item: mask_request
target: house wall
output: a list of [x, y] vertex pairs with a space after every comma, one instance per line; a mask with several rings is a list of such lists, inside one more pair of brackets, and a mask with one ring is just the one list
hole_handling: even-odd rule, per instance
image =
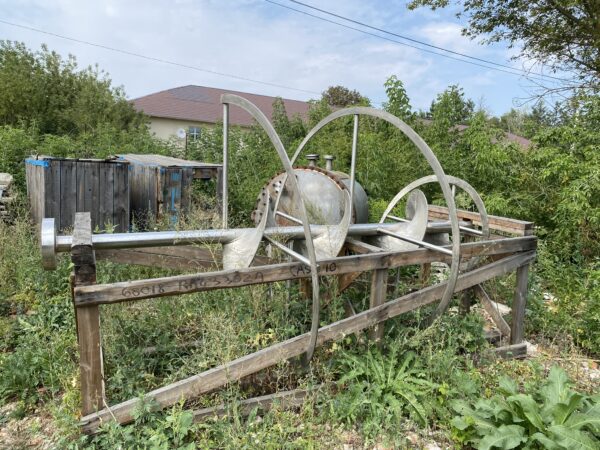
[[[150, 130], [157, 138], [164, 139], [169, 139], [171, 138], [178, 139], [177, 134], [178, 129], [182, 128], [187, 131], [190, 126], [197, 126], [205, 129], [214, 127], [214, 124], [173, 119], [154, 117], [150, 117]], [[180, 138], [183, 146], [185, 140]]]

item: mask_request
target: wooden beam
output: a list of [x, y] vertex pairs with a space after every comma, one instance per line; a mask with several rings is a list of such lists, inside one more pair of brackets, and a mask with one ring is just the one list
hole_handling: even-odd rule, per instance
[[[97, 304], [84, 307], [79, 307], [75, 309], [80, 361], [81, 396], [82, 405], [81, 409], [82, 415], [89, 414], [104, 407], [104, 384], [103, 363], [100, 330], [100, 313]], [[76, 213], [75, 218], [71, 251], [71, 257], [74, 268], [72, 280], [74, 287], [93, 285], [96, 280], [96, 271], [95, 258], [92, 241], [91, 217], [89, 213]]]
[[528, 279], [528, 274], [529, 266], [525, 265], [516, 270], [516, 285], [512, 308], [511, 335], [511, 344], [518, 344], [523, 341], [525, 309], [527, 301]]
[[[160, 388], [146, 394], [145, 399], [152, 399], [162, 408], [173, 405], [182, 399], [196, 397], [222, 386], [285, 360], [298, 356], [305, 352], [310, 340], [310, 333], [305, 333], [253, 353], [236, 359], [194, 376]], [[391, 318], [434, 302], [442, 297], [447, 283], [442, 283], [409, 294], [353, 316], [320, 328], [317, 340], [318, 347], [329, 341], [339, 340], [350, 334], [370, 327]], [[456, 286], [456, 291], [460, 291], [498, 276], [503, 275], [535, 259], [535, 252], [528, 252], [508, 257], [459, 276]], [[114, 418], [118, 423], [126, 423], [133, 420], [132, 413], [140, 399], [134, 398], [82, 418], [81, 423], [83, 431], [89, 433], [95, 432], [101, 424]]]
[[[212, 250], [208, 248], [193, 246], [173, 246], [169, 247], [155, 247], [131, 249], [100, 250], [95, 252], [97, 260], [108, 260], [115, 263], [140, 265], [144, 266], [178, 270], [217, 269], [221, 266], [222, 256], [221, 251]], [[271, 259], [264, 256], [256, 255], [252, 265], [262, 265], [272, 263]]]
[[[310, 277], [310, 268], [300, 263], [284, 263], [266, 266], [252, 267], [244, 269], [202, 273], [116, 283], [75, 288], [75, 304], [79, 306], [95, 304], [108, 304], [134, 300], [184, 294], [218, 289], [238, 287], [271, 282]], [[319, 275], [338, 275], [351, 272], [361, 272], [443, 260], [446, 256], [427, 249], [417, 249], [401, 252], [391, 252], [339, 257], [319, 262]], [[461, 254], [464, 259], [476, 256], [518, 252], [536, 249], [536, 237], [525, 237], [491, 241], [480, 241], [461, 245]]]
[[207, 259], [193, 259], [163, 254], [157, 254], [145, 251], [139, 251], [143, 249], [123, 249], [119, 250], [101, 250], [97, 252], [97, 260], [107, 260], [116, 263], [122, 264], [139, 265], [143, 266], [178, 270], [217, 269], [219, 265], [216, 261]]
[[[387, 287], [388, 269], [380, 269], [372, 271], [371, 278], [370, 307], [371, 309], [381, 305], [385, 302], [387, 291]], [[370, 339], [378, 343], [383, 338], [384, 330], [384, 325], [382, 321], [373, 327], [370, 332]]]
[[500, 347], [495, 348], [491, 350], [491, 354], [499, 358], [504, 359], [508, 359], [525, 358], [527, 355], [527, 343], [520, 343], [516, 344]]
[[495, 304], [481, 285], [478, 285], [473, 288], [475, 294], [480, 300], [485, 310], [490, 316], [500, 331], [504, 336], [511, 336], [511, 328], [504, 319], [501, 313], [497, 308]]
[[[290, 409], [300, 407], [308, 395], [320, 389], [325, 385], [319, 385], [308, 389], [299, 389], [279, 392], [274, 394], [266, 395], [243, 400], [239, 402], [238, 411], [243, 415], [248, 415], [253, 409], [257, 408], [263, 411], [268, 411], [276, 404], [286, 409]], [[196, 410], [193, 411], [194, 422], [199, 422], [210, 417], [222, 417], [228, 413], [228, 408], [223, 404], [218, 406]]]
[[[520, 220], [502, 217], [498, 216], [488, 215], [488, 218], [490, 229], [514, 234], [522, 236], [532, 235], [534, 231], [534, 223]], [[482, 226], [480, 213], [457, 209], [457, 215], [459, 220], [467, 220], [472, 221], [474, 225]], [[429, 218], [448, 219], [448, 211], [447, 207], [433, 205], [429, 205]]]
[[353, 252], [358, 254], [377, 253], [384, 252], [384, 250], [380, 248], [375, 246], [347, 236], [345, 243], [347, 248]]

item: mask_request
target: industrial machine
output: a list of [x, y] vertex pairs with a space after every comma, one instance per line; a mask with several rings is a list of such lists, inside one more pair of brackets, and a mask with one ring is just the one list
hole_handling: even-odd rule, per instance
[[[236, 95], [222, 95], [223, 110], [223, 229], [132, 233], [92, 234], [88, 215], [77, 213], [73, 236], [57, 235], [53, 218], [44, 219], [41, 232], [42, 260], [47, 269], [55, 268], [57, 252], [70, 252], [74, 268], [73, 291], [81, 360], [83, 431], [94, 432], [103, 421], [115, 420], [123, 424], [131, 420], [137, 398], [108, 408], [104, 395], [98, 305], [281, 281], [303, 279], [311, 282], [307, 293], [312, 299], [312, 318], [309, 332], [146, 394], [163, 407], [174, 404], [182, 397], [196, 396], [290, 358], [303, 355], [306, 363], [310, 360], [316, 346], [366, 328], [382, 325], [387, 319], [428, 304], [438, 302], [431, 320], [445, 312], [454, 292], [477, 287], [486, 280], [517, 270], [517, 286], [511, 327], [500, 317], [492, 316], [514, 345], [521, 343], [528, 264], [535, 258], [535, 237], [529, 236], [532, 224], [511, 219], [488, 216], [480, 196], [466, 181], [445, 174], [435, 155], [419, 135], [400, 119], [384, 111], [366, 107], [353, 107], [334, 111], [311, 130], [290, 159], [271, 123], [254, 104]], [[369, 212], [366, 192], [356, 180], [359, 118], [361, 114], [383, 120], [401, 130], [415, 145], [429, 164], [433, 174], [417, 180], [402, 188], [390, 202], [378, 223], [368, 223]], [[255, 228], [228, 228], [228, 134], [230, 105], [250, 113], [267, 134], [282, 164], [283, 170], [272, 177], [259, 192], [252, 216]], [[192, 244], [222, 246], [219, 269], [161, 278], [96, 285], [95, 251], [166, 247], [172, 249]], [[372, 272], [370, 309], [320, 328], [320, 276], [346, 277], [361, 272]], [[348, 116], [354, 120], [350, 173], [346, 174], [334, 170], [332, 157], [325, 156], [325, 167], [317, 166], [318, 155], [308, 155], [309, 166], [296, 166], [296, 161], [312, 137], [333, 120]], [[438, 261], [446, 263], [448, 268], [445, 280], [386, 303], [388, 270], [407, 265], [426, 265]], [[446, 205], [443, 209], [433, 207], [419, 188], [428, 183], [439, 183]], [[478, 211], [457, 211], [454, 199], [455, 189], [460, 189], [470, 196]], [[284, 263], [257, 255], [263, 246], [268, 256], [275, 247], [290, 258]], [[517, 234], [518, 238], [489, 238], [492, 230]], [[398, 202], [407, 197], [404, 217], [393, 214]], [[493, 256], [491, 263], [484, 259]]]

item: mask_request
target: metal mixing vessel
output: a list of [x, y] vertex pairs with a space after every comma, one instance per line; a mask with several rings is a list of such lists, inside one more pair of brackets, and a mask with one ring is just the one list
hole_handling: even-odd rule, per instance
[[[306, 207], [307, 213], [311, 224], [330, 225], [339, 224], [344, 214], [345, 200], [350, 191], [350, 175], [340, 172], [321, 168], [316, 166], [296, 166], [294, 170]], [[285, 171], [270, 179], [262, 189], [258, 197], [255, 209], [252, 214], [253, 219], [257, 224], [264, 214], [265, 200], [268, 191], [270, 198], [277, 198], [285, 178]], [[355, 182], [351, 223], [368, 223], [368, 201], [366, 192], [359, 183]], [[299, 217], [298, 203], [294, 198], [293, 192], [289, 189], [285, 189], [280, 197], [277, 211], [293, 217]], [[275, 216], [276, 225], [283, 226], [297, 225], [298, 224], [279, 214]]]

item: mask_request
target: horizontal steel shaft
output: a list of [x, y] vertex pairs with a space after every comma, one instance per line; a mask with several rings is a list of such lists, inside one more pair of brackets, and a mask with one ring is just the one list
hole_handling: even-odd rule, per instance
[[[213, 244], [217, 243], [224, 244], [231, 242], [242, 235], [243, 231], [248, 229], [211, 229], [209, 230], [174, 231], [96, 234], [92, 235], [92, 242], [95, 249], [117, 249], [199, 244]], [[289, 227], [274, 227], [266, 228], [264, 234], [269, 237], [285, 240], [304, 238], [303, 226], [291, 226]], [[352, 224], [349, 228], [348, 236], [373, 236], [379, 234], [378, 229], [384, 229], [395, 224], [387, 224]], [[72, 235], [58, 235], [56, 239], [55, 252], [69, 252], [72, 244]], [[444, 233], [450, 230], [450, 222], [430, 222], [427, 228], [427, 233]], [[311, 233], [315, 236], [323, 232], [326, 225], [310, 225]]]

